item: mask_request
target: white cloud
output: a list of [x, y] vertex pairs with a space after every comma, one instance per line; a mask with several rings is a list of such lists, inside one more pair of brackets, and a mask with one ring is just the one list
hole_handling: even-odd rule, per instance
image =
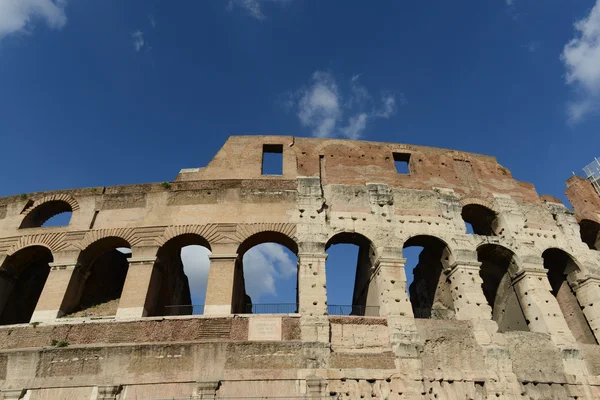
[[576, 36], [565, 45], [561, 57], [566, 69], [566, 83], [570, 85], [575, 89], [578, 99], [567, 104], [567, 112], [570, 122], [578, 122], [585, 116], [600, 109], [600, 100], [600, 0], [597, 0], [589, 15], [575, 23]]
[[154, 15], [153, 14], [149, 14], [148, 17], [150, 24], [152, 28], [156, 28], [156, 20]]
[[193, 304], [204, 304], [210, 261], [208, 257], [211, 254], [209, 250], [202, 246], [192, 245], [182, 248], [181, 253], [181, 258], [184, 268], [184, 272], [188, 278], [189, 286]]
[[67, 20], [64, 10], [66, 6], [66, 0], [0, 0], [0, 39], [8, 35], [16, 33], [26, 33], [30, 32], [36, 19], [44, 20], [48, 26], [53, 29], [60, 29], [66, 24]]
[[353, 139], [358, 139], [363, 131], [365, 130], [368, 117], [366, 113], [361, 113], [354, 116], [349, 119], [347, 126], [342, 129], [342, 134], [346, 137]]
[[138, 30], [132, 34], [133, 44], [136, 51], [139, 52], [146, 44], [144, 38], [144, 34], [143, 32]]
[[262, 295], [267, 294], [277, 296], [276, 285], [277, 279], [289, 279], [297, 274], [297, 263], [293, 261], [289, 254], [281, 245], [273, 243], [263, 243], [252, 248], [245, 253], [243, 260], [245, 285], [247, 293], [251, 298], [253, 303], [259, 303]]
[[291, 0], [231, 0], [228, 2], [227, 9], [230, 11], [237, 7], [244, 9], [248, 15], [258, 20], [263, 20], [267, 17], [262, 13], [262, 4], [267, 2], [272, 3], [284, 4], [293, 1]]
[[[313, 136], [322, 138], [340, 135], [352, 139], [358, 139], [367, 128], [368, 122], [376, 118], [383, 118], [388, 119], [396, 113], [397, 107], [396, 96], [388, 91], [381, 95], [381, 104], [376, 106], [375, 101], [366, 87], [359, 82], [360, 74], [355, 75], [350, 79], [348, 95], [344, 96], [340, 90], [335, 78], [330, 72], [316, 71], [311, 77], [309, 84], [292, 94], [283, 104], [287, 110], [297, 108], [297, 115], [302, 125], [311, 129]], [[406, 99], [401, 95], [399, 104], [406, 104]], [[372, 108], [371, 112], [367, 112], [367, 108]]]
[[298, 116], [302, 124], [313, 129], [313, 135], [317, 137], [327, 137], [332, 136], [337, 123], [342, 115], [337, 86], [333, 78], [330, 73], [317, 71], [313, 74], [311, 86], [303, 91], [304, 92], [298, 104]]

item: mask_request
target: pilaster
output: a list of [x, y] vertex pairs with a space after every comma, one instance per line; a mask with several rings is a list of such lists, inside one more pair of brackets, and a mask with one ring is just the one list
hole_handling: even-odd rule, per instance
[[204, 311], [204, 315], [228, 315], [232, 313], [232, 307], [234, 300], [234, 288], [236, 272], [236, 262], [238, 258], [238, 254], [213, 254], [209, 255], [210, 261], [210, 266], [208, 276], [206, 296]]
[[491, 320], [491, 308], [488, 304], [482, 289], [482, 279], [479, 274], [481, 263], [476, 261], [456, 261], [450, 268], [447, 273], [450, 283], [452, 299], [454, 304], [455, 318], [461, 320], [470, 320], [474, 319], [481, 320]]
[[595, 276], [591, 276], [581, 281], [570, 285], [573, 290], [591, 329], [597, 341], [600, 343], [600, 277]]
[[74, 274], [80, 273], [76, 269], [76, 260], [71, 261], [57, 262], [50, 263], [50, 272], [43, 289], [33, 314], [31, 318], [31, 322], [51, 322], [65, 314], [65, 304], [68, 303], [66, 297], [68, 294], [68, 289]]
[[152, 307], [155, 294], [155, 290], [160, 281], [160, 272], [155, 265], [156, 257], [133, 257], [128, 260], [129, 266], [116, 315], [116, 319], [130, 319], [141, 318], [147, 316]]

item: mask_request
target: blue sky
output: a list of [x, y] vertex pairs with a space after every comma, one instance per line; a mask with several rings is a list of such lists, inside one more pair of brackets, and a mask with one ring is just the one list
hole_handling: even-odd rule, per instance
[[[600, 5], [594, 0], [517, 0], [412, 1], [222, 0], [209, 1], [179, 0], [0, 0], [0, 134], [4, 151], [0, 161], [0, 196], [45, 190], [172, 180], [181, 168], [204, 166], [231, 134], [276, 134], [344, 137], [427, 145], [494, 155], [517, 179], [534, 183], [538, 191], [564, 199], [564, 181], [600, 154]], [[275, 268], [275, 283], [295, 281]], [[277, 299], [289, 291], [286, 286], [264, 298]]]

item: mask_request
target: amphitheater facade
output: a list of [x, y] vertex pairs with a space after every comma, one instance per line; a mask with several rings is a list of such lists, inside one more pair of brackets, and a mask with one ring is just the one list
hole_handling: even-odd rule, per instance
[[[400, 144], [274, 136], [232, 136], [205, 168], [183, 169], [173, 182], [78, 189], [26, 194], [0, 198], [0, 396], [6, 399], [86, 399], [249, 398], [420, 399], [598, 399], [600, 395], [600, 200], [589, 181], [574, 175], [567, 183], [567, 194], [575, 212], [551, 196], [539, 196], [532, 184], [518, 181], [493, 157], [450, 150]], [[298, 256], [297, 303], [292, 313], [258, 314], [249, 312], [250, 299], [245, 290], [242, 256], [253, 246], [270, 241], [283, 245]], [[331, 315], [327, 297], [326, 264], [328, 246], [346, 242], [359, 246], [351, 315]], [[184, 306], [191, 306], [189, 286], [180, 261], [180, 248], [194, 243], [211, 249], [206, 298], [202, 315], [189, 315]], [[407, 288], [404, 248], [423, 246], [412, 284]], [[282, 154], [282, 173], [276, 176], [261, 173], [264, 153]], [[42, 226], [51, 216], [70, 210], [70, 224], [60, 227]], [[395, 163], [405, 164], [408, 170], [400, 174]], [[124, 254], [119, 248], [131, 248], [131, 255]]]

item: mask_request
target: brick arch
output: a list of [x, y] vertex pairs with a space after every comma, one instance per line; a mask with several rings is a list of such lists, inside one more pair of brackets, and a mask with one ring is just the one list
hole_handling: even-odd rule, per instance
[[64, 202], [68, 204], [73, 212], [74, 212], [80, 209], [80, 207], [78, 203], [73, 197], [69, 195], [64, 193], [59, 194], [51, 195], [43, 197], [39, 200], [34, 201], [33, 205], [22, 212], [25, 216], [29, 214], [38, 207], [46, 203], [53, 202]]
[[162, 246], [170, 240], [180, 236], [189, 234], [201, 236], [203, 238], [210, 244], [214, 243], [223, 238], [221, 231], [218, 224], [208, 224], [206, 225], [186, 225], [170, 226], [166, 228], [162, 236], [156, 239], [155, 241], [158, 246]]
[[17, 243], [10, 247], [7, 252], [7, 256], [11, 256], [18, 251], [27, 247], [36, 246], [40, 246], [48, 248], [53, 253], [61, 251], [68, 247], [68, 243], [65, 242], [65, 233], [46, 233], [42, 234], [38, 234], [25, 236], [20, 237]]
[[133, 247], [140, 243], [143, 240], [137, 236], [133, 228], [112, 228], [110, 229], [104, 229], [91, 231], [86, 233], [82, 241], [75, 244], [75, 247], [83, 251], [84, 250], [94, 243], [100, 240], [105, 238], [114, 237], [122, 239], [129, 243], [131, 247]]
[[234, 235], [235, 240], [241, 243], [253, 235], [264, 232], [276, 232], [285, 235], [295, 242], [297, 242], [296, 233], [296, 224], [288, 223], [258, 223], [254, 224], [238, 224], [236, 227], [236, 231]]

